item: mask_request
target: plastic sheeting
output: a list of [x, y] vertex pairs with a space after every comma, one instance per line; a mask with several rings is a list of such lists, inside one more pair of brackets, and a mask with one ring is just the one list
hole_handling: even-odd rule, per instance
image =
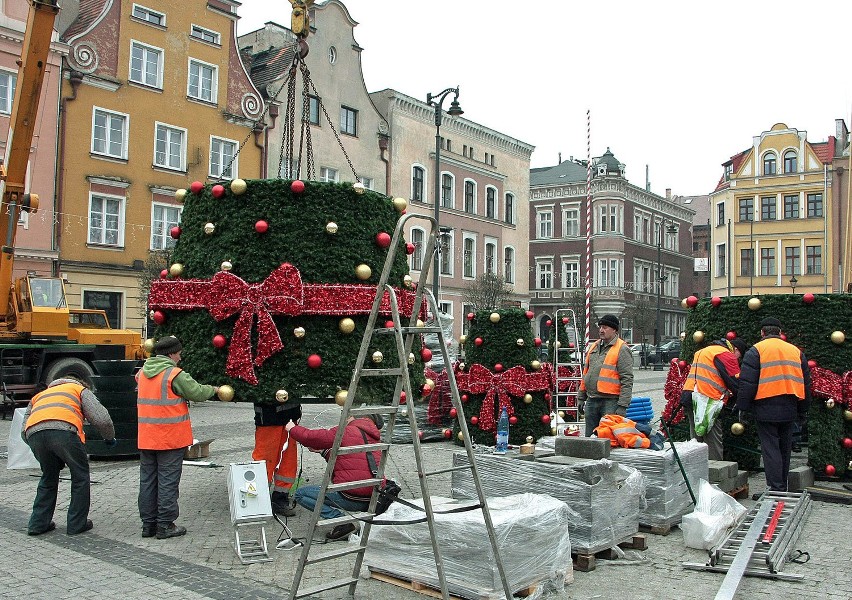
[[[451, 314], [440, 312], [438, 316], [444, 339], [446, 343], [451, 366], [456, 361], [458, 349], [458, 345], [453, 338], [453, 327], [454, 319]], [[434, 371], [439, 372], [445, 368], [443, 357], [438, 340], [438, 335], [433, 333], [428, 333], [423, 335], [423, 342], [425, 347], [432, 351], [431, 367]], [[434, 320], [430, 320], [427, 324], [429, 326], [434, 326]]]
[[716, 486], [703, 479], [699, 483], [698, 498], [694, 512], [684, 515], [680, 527], [683, 532], [684, 544], [690, 548], [710, 550], [721, 544], [730, 530], [734, 528], [747, 513], [747, 509], [730, 496]]
[[7, 469], [39, 469], [40, 465], [29, 447], [23, 440], [21, 436], [21, 432], [23, 428], [23, 418], [26, 408], [15, 408], [9, 434]]
[[[570, 512], [566, 504], [549, 496], [526, 493], [487, 499], [505, 575], [512, 591], [516, 592], [537, 583], [551, 590], [564, 590], [564, 584], [573, 580], [570, 535], [564, 524]], [[432, 503], [435, 514], [435, 525], [449, 593], [475, 599], [493, 599], [506, 598], [485, 527], [482, 511], [478, 509], [453, 514], [439, 514], [443, 511], [465, 505], [471, 502], [432, 497]], [[392, 525], [376, 526], [372, 529], [364, 560], [368, 568], [440, 589], [428, 524], [420, 523], [412, 525]], [[414, 520], [423, 517], [423, 512], [394, 502], [382, 516], [382, 520]]]
[[[447, 424], [438, 426], [429, 423], [428, 418], [428, 405], [419, 403], [414, 406], [415, 417], [418, 431], [422, 434], [420, 438], [420, 442], [446, 441], [443, 432], [446, 427], [452, 427], [452, 421], [447, 418]], [[399, 407], [392, 437], [392, 444], [399, 444], [412, 443], [412, 434], [411, 425], [408, 418], [407, 408], [404, 405]], [[386, 441], [387, 436], [386, 430], [382, 432], [382, 438]]]
[[[693, 511], [692, 500], [670, 445], [666, 444], [664, 450], [612, 448], [609, 459], [636, 469], [644, 475], [646, 487], [646, 505], [639, 515], [639, 523], [653, 527], [663, 527], [679, 523], [684, 515]], [[708, 480], [708, 452], [707, 445], [693, 440], [685, 442], [675, 442], [676, 449], [687, 475], [693, 491], [697, 494], [700, 479]]]
[[[613, 546], [636, 534], [639, 527], [639, 514], [645, 486], [642, 474], [630, 467], [623, 466], [608, 460], [588, 460], [563, 457], [549, 457], [535, 462], [488, 454], [476, 454], [476, 461], [481, 483], [488, 498], [527, 492], [550, 495], [566, 504], [570, 508], [563, 526], [569, 532], [574, 550], [583, 553], [593, 553]], [[473, 499], [477, 497], [470, 470], [453, 471], [451, 485], [453, 497]], [[454, 453], [453, 466], [468, 465], [466, 453]]]

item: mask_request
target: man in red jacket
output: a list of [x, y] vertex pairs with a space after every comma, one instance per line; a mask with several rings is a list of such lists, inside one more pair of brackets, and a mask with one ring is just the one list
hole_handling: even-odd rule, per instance
[[[342, 492], [330, 491], [326, 493], [321, 513], [323, 520], [344, 516], [340, 509], [351, 512], [366, 511], [373, 491], [371, 485]], [[342, 446], [352, 446], [380, 442], [380, 428], [383, 423], [381, 415], [371, 415], [357, 418], [349, 417], [343, 435]], [[374, 478], [366, 453], [339, 455], [336, 460], [332, 476], [332, 483], [343, 483]], [[291, 437], [312, 451], [319, 452], [327, 459], [329, 450], [332, 446], [338, 430], [337, 426], [327, 429], [308, 429], [290, 421], [285, 426]], [[314, 511], [321, 487], [316, 485], [298, 487], [294, 497], [296, 504]], [[328, 540], [337, 540], [345, 538], [357, 529], [355, 523], [345, 523], [337, 526], [325, 535]], [[375, 451], [373, 455], [376, 465], [381, 460], [381, 452]]]

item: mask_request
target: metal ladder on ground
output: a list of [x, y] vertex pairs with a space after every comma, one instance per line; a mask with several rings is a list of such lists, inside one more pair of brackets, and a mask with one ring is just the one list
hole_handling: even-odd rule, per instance
[[582, 359], [579, 349], [579, 331], [577, 327], [576, 315], [573, 309], [558, 309], [555, 313], [555, 319], [553, 363], [555, 386], [553, 394], [554, 402], [554, 410], [560, 418], [556, 419], [558, 436], [567, 426], [567, 422], [579, 422], [579, 412], [577, 404], [577, 394], [582, 376]]
[[[512, 593], [503, 566], [493, 524], [479, 476], [455, 377], [451, 368], [447, 369], [452, 404], [460, 417], [458, 421], [468, 458], [467, 465], [427, 471], [424, 464], [414, 408], [414, 400], [408, 368], [408, 359], [415, 336], [427, 333], [437, 334], [445, 365], [450, 365], [447, 347], [440, 323], [433, 327], [418, 326], [418, 316], [424, 300], [432, 314], [438, 315], [435, 299], [425, 284], [433, 261], [429, 259], [435, 250], [437, 241], [437, 223], [433, 218], [412, 213], [403, 216], [397, 223], [377, 289], [377, 293], [370, 313], [341, 415], [335, 439], [331, 448], [324, 477], [310, 521], [304, 546], [298, 562], [289, 596], [290, 600], [307, 597], [324, 591], [348, 587], [348, 597], [353, 599], [368, 542], [380, 486], [383, 480], [402, 391], [408, 400], [405, 404], [407, 412], [426, 519], [428, 525], [442, 597], [446, 600], [450, 599], [435, 522], [428, 481], [428, 477], [458, 470], [470, 470], [477, 491], [479, 504], [471, 508], [480, 508], [506, 598], [512, 598]], [[402, 325], [396, 290], [387, 283], [406, 225], [411, 219], [424, 219], [431, 225], [421, 273], [416, 288], [412, 312], [407, 324]], [[343, 432], [349, 416], [357, 416], [379, 413], [387, 418], [386, 442], [342, 447]], [[338, 455], [378, 451], [382, 453], [374, 478], [346, 483], [332, 483], [332, 475]], [[366, 512], [351, 513], [333, 519], [321, 519], [321, 510], [326, 494], [332, 491], [343, 491], [372, 485], [374, 490]], [[311, 557], [313, 536], [317, 528], [357, 522], [363, 520], [359, 543]], [[310, 588], [300, 588], [303, 575], [307, 566], [354, 554], [355, 560], [351, 575], [331, 580]], [[357, 406], [359, 385], [363, 377], [396, 377], [396, 383], [391, 402], [385, 405]], [[390, 335], [394, 338], [398, 366], [390, 368], [369, 368], [363, 367], [374, 336]], [[376, 327], [385, 297], [394, 327]]]

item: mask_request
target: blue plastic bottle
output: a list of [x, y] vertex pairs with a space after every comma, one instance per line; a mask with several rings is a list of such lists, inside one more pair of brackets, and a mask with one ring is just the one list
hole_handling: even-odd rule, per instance
[[508, 449], [509, 433], [509, 419], [506, 407], [504, 407], [501, 412], [497, 428], [497, 435], [495, 451], [496, 454], [506, 454]]

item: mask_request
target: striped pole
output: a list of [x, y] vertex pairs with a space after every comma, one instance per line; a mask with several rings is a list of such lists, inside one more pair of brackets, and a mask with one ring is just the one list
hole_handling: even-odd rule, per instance
[[592, 173], [590, 133], [590, 110], [587, 110], [587, 171], [586, 194], [586, 261], [585, 284], [585, 344], [584, 349], [588, 347], [590, 340], [591, 306], [592, 273], [591, 268], [592, 263], [591, 258], [592, 254], [591, 249], [592, 216], [591, 203], [591, 183]]

